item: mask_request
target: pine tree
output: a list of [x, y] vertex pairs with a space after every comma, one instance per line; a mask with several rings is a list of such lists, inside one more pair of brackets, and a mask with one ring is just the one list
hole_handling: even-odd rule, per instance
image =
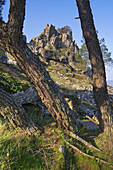
[[105, 67], [101, 49], [100, 47], [98, 38], [93, 19], [92, 10], [91, 12], [90, 4], [89, 0], [76, 0], [78, 8], [81, 25], [83, 33], [89, 54], [89, 58], [91, 63], [92, 71], [93, 90], [95, 102], [97, 106], [99, 122], [100, 129], [105, 132], [105, 133], [110, 134], [113, 132], [113, 113], [111, 105], [108, 94], [107, 87], [106, 78]]
[[[75, 56], [76, 60], [81, 62], [78, 63], [82, 65], [83, 65], [84, 70], [86, 70], [90, 67], [92, 67], [90, 65], [89, 54], [86, 44], [84, 40], [84, 39], [80, 42], [82, 42], [82, 44], [79, 50], [79, 56], [81, 59], [78, 58], [78, 56]], [[113, 59], [111, 57], [111, 52], [108, 51], [108, 49], [105, 44], [105, 39], [103, 38], [99, 40], [99, 42], [103, 58], [105, 64], [108, 65], [113, 64]]]

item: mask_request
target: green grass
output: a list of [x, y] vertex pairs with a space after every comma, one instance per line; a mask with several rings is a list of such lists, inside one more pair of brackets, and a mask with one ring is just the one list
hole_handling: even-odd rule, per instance
[[1, 87], [8, 92], [13, 93], [17, 92], [15, 91], [20, 91], [24, 90], [24, 91], [29, 87], [31, 86], [29, 81], [25, 74], [18, 69], [16, 68], [14, 68], [8, 65], [2, 64], [0, 64], [0, 87]]
[[[33, 138], [28, 136], [26, 133], [16, 130], [12, 132], [8, 130], [5, 130], [5, 132], [3, 131], [0, 132], [0, 151], [1, 149], [0, 156], [0, 161], [1, 159], [0, 165], [1, 169], [31, 169], [35, 167], [38, 168], [43, 167], [44, 163], [44, 160], [42, 156], [40, 151], [35, 153], [36, 149], [37, 151], [39, 150], [39, 146], [43, 143], [43, 140], [39, 139], [35, 140], [35, 145], [33, 145], [34, 140]], [[36, 147], [37, 145], [37, 149]]]
[[[1, 125], [0, 128], [0, 168], [1, 170], [8, 169], [19, 169], [21, 170], [26, 169], [24, 170], [31, 169], [38, 169], [36, 170], [43, 169], [54, 169], [55, 166], [55, 169], [63, 169], [64, 159], [63, 155], [60, 151], [59, 153], [59, 144], [60, 146], [62, 140], [60, 138], [63, 136], [57, 136], [57, 133], [51, 128], [45, 128], [46, 132], [41, 136], [39, 138], [27, 135], [26, 133], [17, 129], [13, 130], [7, 130], [5, 126]], [[55, 140], [56, 142], [58, 138], [59, 142], [55, 145]]]
[[[102, 138], [101, 134], [99, 137], [97, 131], [90, 132], [83, 129], [79, 129], [78, 134], [84, 138], [91, 143], [102, 149], [101, 153], [93, 151], [86, 147], [81, 143], [74, 139], [68, 138], [68, 136], [60, 129], [56, 127], [56, 122], [52, 122], [42, 128], [44, 128], [44, 132], [40, 137], [36, 137], [30, 136], [25, 132], [18, 129], [13, 130], [11, 129], [7, 129], [5, 125], [0, 125], [0, 169], [3, 170], [9, 169], [12, 170], [19, 170], [17, 169], [24, 170], [28, 170], [26, 169], [35, 170], [41, 170], [45, 169], [56, 170], [63, 170], [67, 169], [73, 170], [77, 169], [82, 170], [96, 170], [105, 169], [111, 170], [110, 166], [101, 163], [99, 160], [102, 159], [112, 163], [113, 156], [112, 153], [113, 150], [110, 150], [112, 146], [110, 144], [109, 150], [106, 146], [104, 140], [102, 144]], [[77, 147], [84, 152], [100, 159], [97, 161], [94, 159], [88, 158], [84, 156], [77, 152], [75, 152], [65, 143], [65, 139], [69, 142]], [[65, 149], [65, 156], [59, 149], [62, 145]], [[92, 135], [97, 135], [98, 137], [97, 137], [93, 139], [87, 138]], [[106, 152], [107, 148], [109, 151]]]

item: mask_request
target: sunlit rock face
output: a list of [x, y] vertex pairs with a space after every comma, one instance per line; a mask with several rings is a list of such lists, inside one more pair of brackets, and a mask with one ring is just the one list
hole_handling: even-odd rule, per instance
[[58, 31], [56, 30], [54, 25], [50, 24], [49, 25], [47, 24], [45, 28], [41, 34], [35, 38], [32, 38], [29, 44], [28, 45], [31, 50], [35, 53], [39, 55], [41, 57], [46, 60], [54, 60], [71, 65], [73, 68], [74, 66], [75, 60], [75, 56], [79, 49], [72, 37], [72, 32], [71, 30], [64, 33], [58, 33]]

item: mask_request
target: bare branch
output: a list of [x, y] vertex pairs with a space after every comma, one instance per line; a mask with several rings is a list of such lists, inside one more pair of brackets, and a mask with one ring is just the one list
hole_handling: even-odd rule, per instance
[[71, 137], [79, 141], [88, 147], [93, 150], [99, 151], [100, 153], [100, 149], [97, 148], [83, 139], [74, 133], [70, 131], [65, 132]]
[[113, 168], [113, 166], [110, 164], [112, 163], [110, 163], [98, 158], [85, 153], [73, 145], [66, 141], [65, 140], [66, 144], [67, 144], [73, 149], [80, 153], [81, 154], [92, 159], [96, 159], [94, 160], [99, 161], [105, 164], [111, 165], [109, 166]]
[[75, 19], [80, 19], [80, 17], [76, 17]]

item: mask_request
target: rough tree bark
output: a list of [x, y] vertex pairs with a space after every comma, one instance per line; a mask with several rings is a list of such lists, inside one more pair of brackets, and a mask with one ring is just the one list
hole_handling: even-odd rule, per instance
[[[25, 0], [10, 0], [10, 6], [9, 19], [8, 23], [4, 24], [1, 24], [0, 29], [0, 45], [3, 49], [7, 51], [14, 57], [18, 64], [21, 68], [30, 78], [34, 86], [38, 92], [38, 93], [45, 105], [51, 113], [53, 117], [57, 122], [59, 126], [67, 130], [75, 131], [76, 129], [76, 119], [77, 113], [72, 111], [69, 107], [67, 103], [64, 99], [60, 92], [58, 91], [58, 87], [50, 77], [48, 73], [45, 69], [41, 61], [40, 61], [38, 56], [37, 56], [33, 53], [31, 51], [23, 40], [22, 32], [25, 13]], [[24, 121], [22, 121], [23, 123], [24, 125]]]
[[98, 111], [98, 115], [100, 124], [100, 129], [103, 131], [108, 133], [109, 132], [113, 131], [113, 112], [111, 108], [111, 107], [107, 90], [106, 76], [105, 72], [105, 68], [101, 50], [99, 44], [95, 28], [92, 14], [89, 0], [76, 0], [78, 8], [81, 25], [83, 33], [89, 53], [89, 58], [91, 62], [92, 69], [92, 73], [93, 87], [94, 97], [97, 107]]
[[12, 96], [8, 93], [1, 89], [0, 90], [0, 113], [5, 119], [9, 125], [13, 128], [17, 128], [17, 127], [23, 130], [24, 130], [30, 134], [34, 135], [37, 136], [35, 135], [39, 135], [41, 134], [41, 130], [40, 132], [38, 125], [35, 124], [27, 115], [24, 110], [21, 106], [16, 104]]

